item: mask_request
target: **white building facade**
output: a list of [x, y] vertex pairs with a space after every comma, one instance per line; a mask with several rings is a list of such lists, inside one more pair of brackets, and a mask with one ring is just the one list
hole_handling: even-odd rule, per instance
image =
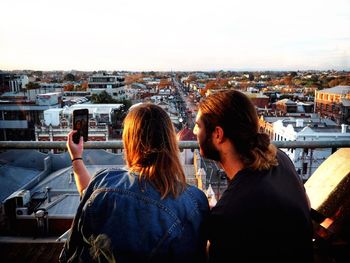
[[88, 91], [92, 94], [98, 94], [104, 91], [111, 95], [114, 99], [118, 100], [122, 100], [127, 99], [127, 95], [125, 91], [125, 78], [122, 76], [111, 75], [103, 74], [96, 74], [90, 77], [89, 76], [88, 87]]
[[[305, 121], [302, 119], [295, 119], [295, 123], [287, 122], [287, 123], [282, 120], [278, 120], [273, 123], [273, 139], [276, 141], [337, 141], [350, 140], [350, 134], [347, 125], [343, 124], [342, 127], [332, 126], [334, 127], [328, 127], [320, 125], [313, 125], [308, 122], [305, 126]], [[318, 148], [314, 149], [310, 148], [298, 148], [294, 149], [282, 149], [290, 158], [294, 164], [298, 173], [303, 180], [307, 180], [325, 159], [332, 154], [335, 149], [327, 148]]]

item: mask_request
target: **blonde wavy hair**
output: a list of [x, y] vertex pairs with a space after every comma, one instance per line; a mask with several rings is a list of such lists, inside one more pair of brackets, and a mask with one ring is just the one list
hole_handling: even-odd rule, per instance
[[126, 162], [130, 172], [137, 172], [139, 176], [151, 181], [155, 187], [159, 190], [162, 198], [166, 197], [169, 193], [175, 197], [179, 195], [185, 187], [186, 183], [185, 175], [179, 157], [179, 150], [174, 127], [167, 113], [159, 106], [149, 103], [144, 103], [132, 107], [124, 120], [123, 140]]

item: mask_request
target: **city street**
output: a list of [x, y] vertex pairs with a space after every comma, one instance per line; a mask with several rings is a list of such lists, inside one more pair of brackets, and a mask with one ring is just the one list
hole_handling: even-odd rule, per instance
[[181, 98], [184, 102], [186, 106], [185, 110], [184, 108], [184, 113], [185, 119], [184, 123], [188, 125], [188, 127], [192, 129], [194, 127], [195, 119], [197, 111], [197, 107], [195, 103], [191, 101], [191, 99], [185, 94], [183, 85], [174, 78], [173, 77], [173, 82]]

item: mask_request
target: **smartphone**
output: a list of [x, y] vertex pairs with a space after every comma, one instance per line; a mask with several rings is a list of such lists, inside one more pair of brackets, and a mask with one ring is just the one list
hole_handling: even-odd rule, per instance
[[74, 134], [73, 135], [73, 142], [77, 144], [79, 143], [81, 135], [82, 136], [83, 136], [85, 143], [88, 139], [88, 126], [89, 114], [88, 109], [78, 109], [73, 111], [73, 130], [77, 130], [78, 131]]

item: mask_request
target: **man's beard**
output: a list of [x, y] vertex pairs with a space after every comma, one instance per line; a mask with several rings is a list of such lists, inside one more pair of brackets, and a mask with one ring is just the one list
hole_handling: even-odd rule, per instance
[[220, 156], [219, 152], [215, 147], [210, 136], [206, 135], [204, 141], [199, 143], [201, 155], [206, 158], [216, 161], [220, 161]]

